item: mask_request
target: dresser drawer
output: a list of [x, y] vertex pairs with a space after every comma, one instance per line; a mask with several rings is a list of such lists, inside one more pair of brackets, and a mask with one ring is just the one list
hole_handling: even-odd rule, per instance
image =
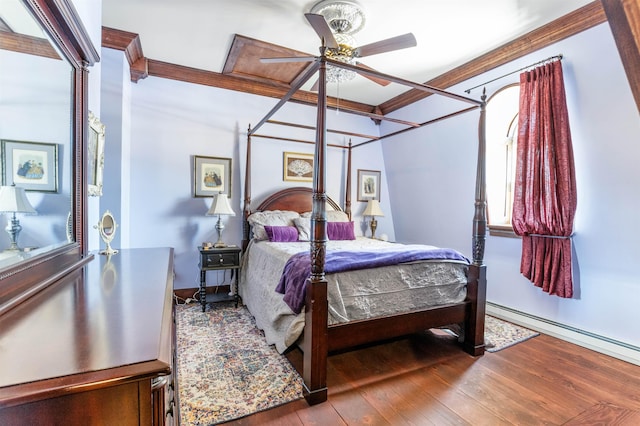
[[214, 253], [202, 254], [202, 263], [201, 267], [208, 268], [224, 267], [228, 267], [239, 266], [239, 253], [233, 252], [216, 252]]

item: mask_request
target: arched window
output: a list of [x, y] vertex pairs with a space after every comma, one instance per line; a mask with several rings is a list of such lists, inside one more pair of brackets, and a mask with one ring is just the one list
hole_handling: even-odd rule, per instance
[[488, 222], [491, 235], [506, 235], [512, 232], [511, 222], [517, 146], [519, 97], [519, 84], [514, 84], [502, 88], [492, 96], [487, 103], [486, 114], [487, 160], [487, 184]]

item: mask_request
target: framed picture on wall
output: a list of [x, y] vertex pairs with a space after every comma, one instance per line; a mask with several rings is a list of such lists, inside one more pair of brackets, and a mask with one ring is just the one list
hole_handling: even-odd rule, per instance
[[58, 192], [58, 145], [51, 143], [29, 142], [2, 140], [2, 185], [15, 185], [23, 188], [27, 191], [50, 192]]
[[310, 182], [312, 181], [313, 173], [314, 154], [284, 152], [283, 169], [283, 180], [287, 181]]
[[232, 162], [231, 158], [208, 157], [195, 155], [193, 158], [193, 193], [194, 197], [211, 197], [220, 193], [226, 193], [230, 200], [232, 197], [231, 188], [232, 170], [231, 172]]
[[89, 110], [89, 122], [87, 148], [87, 172], [88, 196], [101, 196], [103, 187], [104, 160], [105, 144], [105, 127], [93, 113]]
[[358, 180], [357, 201], [366, 201], [373, 199], [380, 201], [380, 189], [381, 171], [358, 169], [357, 173], [358, 175]]

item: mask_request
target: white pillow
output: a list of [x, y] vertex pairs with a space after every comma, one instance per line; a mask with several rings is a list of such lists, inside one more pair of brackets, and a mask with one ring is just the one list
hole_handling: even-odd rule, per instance
[[258, 240], [265, 240], [269, 238], [263, 226], [294, 226], [293, 219], [300, 217], [299, 213], [292, 211], [272, 210], [274, 211], [265, 211], [252, 213], [247, 220], [252, 227], [253, 237]]
[[293, 218], [293, 222], [298, 231], [298, 237], [299, 241], [310, 241], [310, 218], [303, 217]]
[[[348, 222], [350, 221], [346, 212], [333, 210], [326, 210], [326, 216], [327, 222]], [[300, 214], [300, 217], [307, 218], [311, 218], [311, 212], [307, 212]]]

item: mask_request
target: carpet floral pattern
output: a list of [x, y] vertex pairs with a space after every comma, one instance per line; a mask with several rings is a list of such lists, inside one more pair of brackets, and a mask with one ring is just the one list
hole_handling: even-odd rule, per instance
[[176, 305], [177, 363], [177, 375], [181, 425], [210, 425], [238, 418], [301, 398], [302, 379], [285, 357], [277, 353], [274, 347], [268, 345], [247, 309], [241, 306], [237, 308], [232, 304], [220, 304], [208, 305], [206, 311], [202, 313], [200, 304]]
[[499, 319], [488, 315], [485, 318], [485, 347], [488, 352], [496, 352], [539, 335], [539, 333]]

